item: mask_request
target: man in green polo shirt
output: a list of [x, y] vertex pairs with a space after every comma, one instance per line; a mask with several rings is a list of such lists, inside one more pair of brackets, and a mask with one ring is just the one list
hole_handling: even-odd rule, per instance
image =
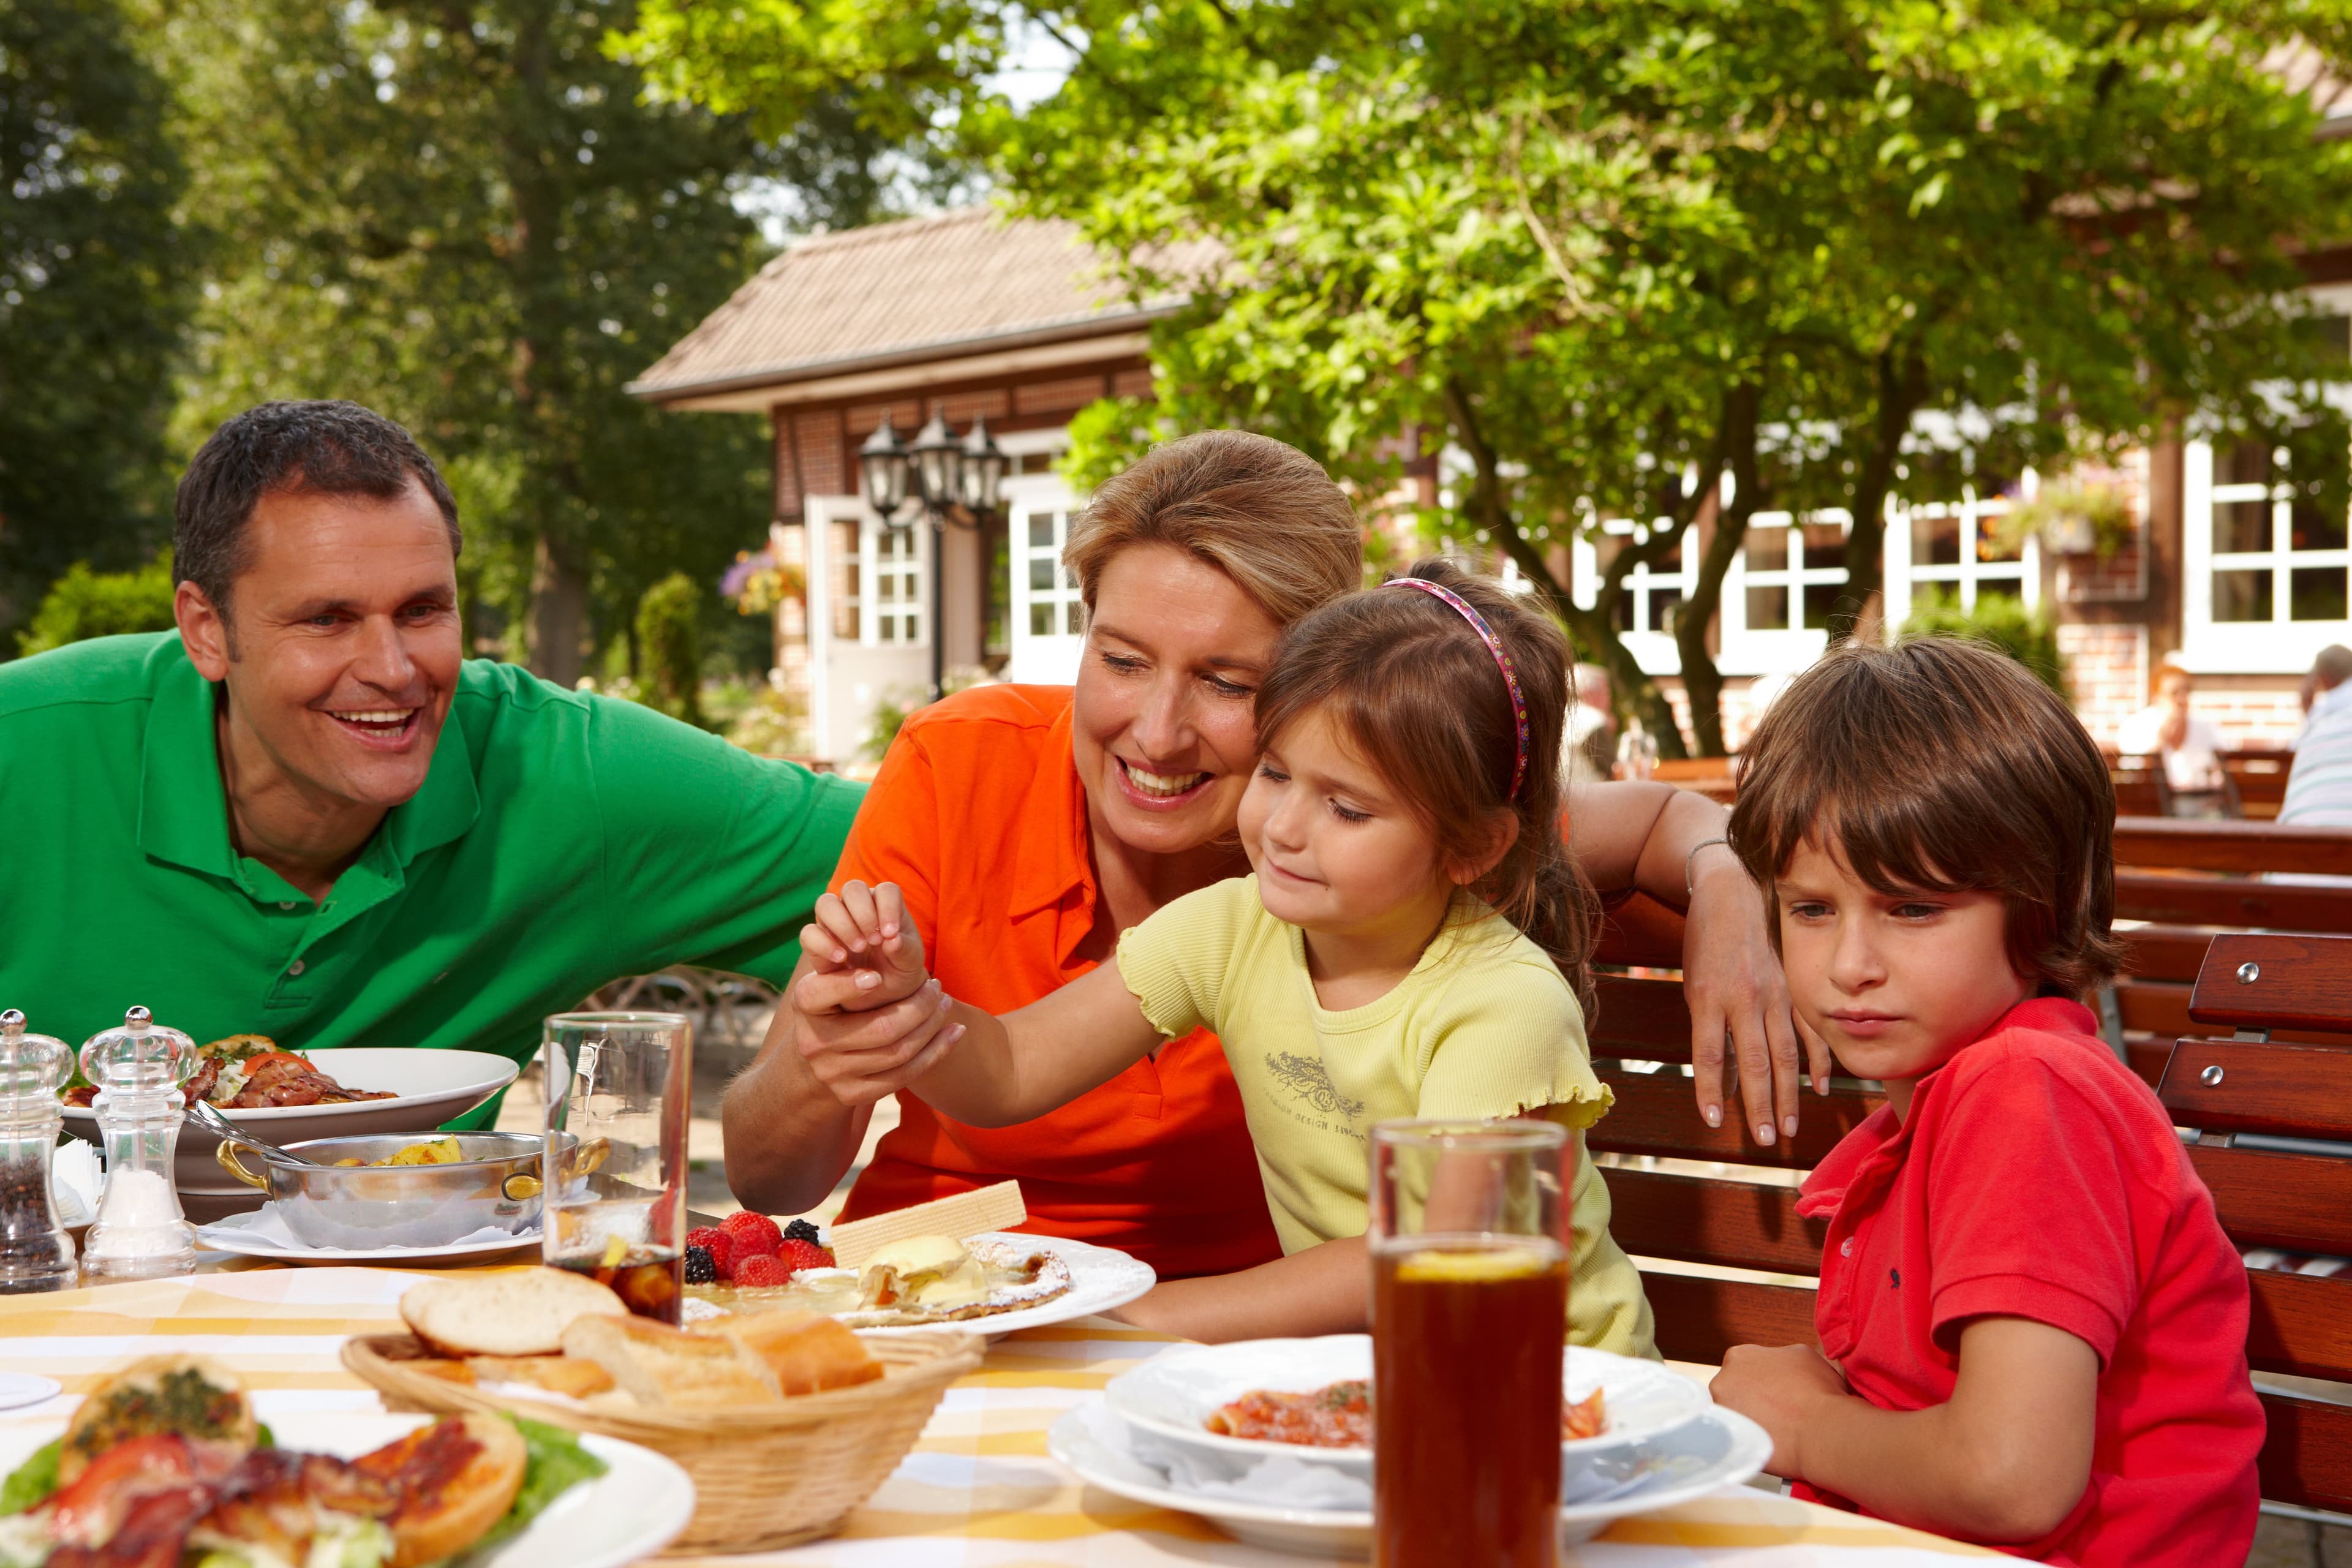
[[174, 541], [177, 633], [101, 638], [0, 666], [0, 1007], [22, 1007], [34, 1028], [78, 1042], [139, 1005], [199, 1040], [255, 1032], [290, 1047], [395, 1046], [479, 1048], [525, 1060], [537, 1047], [541, 1020], [615, 978], [690, 962], [786, 983], [798, 956], [797, 937], [838, 856], [862, 793], [857, 785], [756, 757], [638, 705], [562, 690], [509, 665], [462, 658], [455, 563], [460, 539], [454, 500], [432, 463], [401, 427], [351, 403], [276, 403], [232, 418], [200, 450], [178, 489]]

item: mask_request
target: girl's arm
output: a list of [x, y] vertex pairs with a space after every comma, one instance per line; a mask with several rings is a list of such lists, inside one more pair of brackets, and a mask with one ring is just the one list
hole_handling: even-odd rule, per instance
[[1847, 1392], [1837, 1368], [1811, 1347], [1733, 1347], [1710, 1388], [1716, 1401], [1759, 1421], [1774, 1438], [1771, 1472], [1833, 1491], [1891, 1521], [1975, 1541], [2014, 1543], [2034, 1541], [2054, 1531], [2075, 1508], [2088, 1482], [2093, 1450], [2098, 1359], [2089, 1343], [2062, 1330], [2026, 1319], [1988, 1316], [1962, 1328], [1956, 1385], [1948, 1402], [1913, 1412], [1885, 1411]]
[[1142, 1328], [1206, 1342], [1365, 1331], [1369, 1325], [1370, 1276], [1367, 1244], [1361, 1237], [1327, 1242], [1256, 1267], [1228, 1275], [1163, 1281], [1137, 1301], [1107, 1314]]
[[957, 1121], [979, 1127], [1003, 1127], [1034, 1119], [1073, 1100], [1150, 1054], [1163, 1040], [1112, 963], [1104, 964], [1025, 1007], [999, 1019], [968, 1004], [953, 1003], [945, 1013], [949, 1044], [912, 1086], [927, 1103]]

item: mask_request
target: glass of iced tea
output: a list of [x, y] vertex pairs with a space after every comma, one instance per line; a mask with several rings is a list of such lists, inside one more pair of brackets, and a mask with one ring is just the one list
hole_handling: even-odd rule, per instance
[[550, 1265], [590, 1276], [613, 1288], [635, 1314], [676, 1325], [681, 1312], [693, 1029], [678, 1014], [633, 1013], [568, 1013], [545, 1019], [542, 1055], [546, 1074], [543, 1258]]
[[1420, 1568], [1459, 1562], [1506, 1568], [1551, 1568], [1557, 1563], [1563, 1366], [1570, 1261], [1562, 1237], [1564, 1128], [1544, 1121], [1454, 1122], [1402, 1120], [1374, 1127], [1370, 1152], [1375, 1518], [1372, 1562], [1385, 1568]]

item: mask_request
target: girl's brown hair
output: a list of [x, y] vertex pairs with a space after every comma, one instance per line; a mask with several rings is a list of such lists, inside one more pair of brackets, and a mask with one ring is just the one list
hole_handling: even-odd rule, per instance
[[1408, 575], [1444, 586], [1481, 614], [1508, 652], [1524, 697], [1528, 726], [1527, 771], [1515, 797], [1511, 790], [1517, 749], [1517, 721], [1508, 689], [1493, 653], [1457, 610], [1430, 594], [1386, 587], [1350, 595], [1308, 615], [1285, 634], [1272, 671], [1258, 690], [1255, 710], [1261, 746], [1273, 746], [1286, 726], [1312, 710], [1338, 722], [1387, 782], [1411, 803], [1448, 859], [1476, 861], [1492, 847], [1487, 826], [1495, 812], [1508, 809], [1517, 817], [1517, 836], [1501, 859], [1469, 889], [1525, 932], [1554, 960], [1591, 1016], [1592, 1003], [1590, 966], [1596, 903], [1562, 840], [1563, 789], [1559, 761], [1568, 693], [1569, 647], [1561, 629], [1528, 600], [1438, 558], [1417, 563]]
[[2105, 759], [2068, 706], [2012, 658], [1963, 638], [1914, 638], [1891, 647], [1851, 644], [1833, 650], [1794, 679], [1768, 711], [1746, 750], [1729, 831], [1735, 851], [1766, 893], [1808, 837], [1841, 856], [1859, 879], [1881, 893], [1989, 891], [2003, 899], [2010, 961], [2045, 994], [2077, 995], [2119, 972], [2123, 950], [2113, 939], [2115, 792]]
[[1362, 586], [1362, 528], [1345, 493], [1310, 457], [1280, 441], [1244, 431], [1220, 428], [1160, 445], [1095, 491], [1084, 513], [1072, 527], [1063, 558], [1091, 614], [1100, 574], [1111, 558], [1132, 544], [1160, 543], [1184, 552], [1223, 570], [1279, 626], [1286, 626], [1334, 598]]

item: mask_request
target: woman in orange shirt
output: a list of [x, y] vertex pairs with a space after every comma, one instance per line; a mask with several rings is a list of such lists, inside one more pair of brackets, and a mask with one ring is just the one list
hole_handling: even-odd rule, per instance
[[[1220, 430], [1162, 446], [1097, 491], [1065, 555], [1089, 608], [1086, 654], [1075, 688], [974, 688], [922, 710], [905, 724], [863, 805], [834, 879], [899, 884], [940, 985], [960, 999], [1000, 1014], [1034, 1001], [1111, 956], [1119, 933], [1181, 895], [1248, 870], [1234, 832], [1237, 806], [1256, 759], [1252, 701], [1284, 625], [1361, 584], [1361, 528], [1347, 498], [1315, 462], [1279, 441]], [[1261, 1266], [1280, 1257], [1238, 1098], [1217, 1040], [1204, 1033], [1178, 1040], [1067, 1107], [1013, 1129], [976, 1130], [940, 1116], [911, 1093], [851, 1193], [845, 1218], [871, 1215], [1012, 1177], [1021, 1180], [1033, 1229], [1123, 1248], [1172, 1280]], [[1573, 852], [1599, 889], [1638, 889], [1689, 910], [1685, 961], [1697, 1061], [1720, 1060], [1727, 1035], [1736, 1045], [1751, 1129], [1767, 1143], [1794, 1130], [1800, 1054], [1786, 988], [1765, 934], [1761, 901], [1721, 842], [1727, 814], [1701, 796], [1660, 784], [1591, 786], [1577, 798]], [[876, 1101], [914, 1076], [897, 1046], [921, 996], [873, 1013], [868, 1052], [833, 1018], [822, 1055], [787, 997], [757, 1061], [732, 1086], [724, 1107], [728, 1174], [738, 1198], [769, 1213], [802, 1212], [823, 1201], [855, 1160]], [[1125, 1315], [1182, 1330], [1181, 1291], [1160, 1290]], [[1720, 1121], [1719, 1070], [1697, 1075], [1702, 1114]]]

